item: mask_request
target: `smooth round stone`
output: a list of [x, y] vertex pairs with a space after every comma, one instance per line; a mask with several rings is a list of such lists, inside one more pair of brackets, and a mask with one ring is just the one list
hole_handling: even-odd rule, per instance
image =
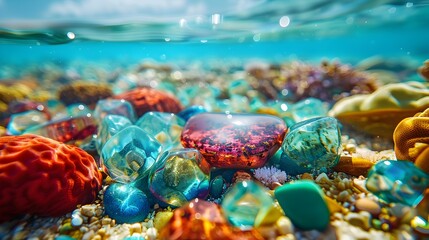
[[149, 212], [149, 206], [147, 198], [145, 194], [140, 190], [132, 186], [127, 184], [113, 183], [105, 191], [103, 200], [104, 204], [105, 212], [108, 216], [116, 220], [117, 223], [133, 223], [143, 221], [147, 216]]
[[329, 117], [321, 117], [319, 118], [313, 118], [303, 121], [297, 123], [291, 127], [289, 132], [282, 143], [282, 148], [287, 159], [296, 162], [301, 167], [314, 170], [318, 170], [324, 168], [329, 168], [334, 167], [338, 163], [340, 155], [341, 139], [341, 134], [338, 122], [335, 118]]
[[210, 185], [210, 192], [209, 192], [211, 197], [216, 198], [217, 198], [221, 197], [223, 190], [223, 188], [225, 184], [226, 183], [224, 178], [221, 176], [219, 175], [217, 176], [211, 180]]
[[381, 208], [378, 203], [368, 198], [362, 198], [357, 200], [356, 199], [355, 205], [358, 210], [362, 211], [366, 211], [374, 215], [376, 215], [380, 214], [381, 210]]
[[321, 188], [313, 182], [308, 180], [299, 180], [292, 183], [290, 183], [277, 187], [274, 192], [275, 199], [277, 199], [285, 214], [292, 222], [295, 226], [303, 230], [317, 230], [322, 231], [326, 229], [330, 221], [330, 213], [327, 204], [324, 199], [324, 194]]
[[274, 116], [257, 114], [235, 114], [213, 113], [201, 113], [189, 119], [183, 129], [181, 136], [182, 145], [186, 148], [197, 148], [212, 167], [223, 168], [258, 168], [264, 166], [266, 162], [279, 148], [285, 135], [287, 128], [283, 120]]

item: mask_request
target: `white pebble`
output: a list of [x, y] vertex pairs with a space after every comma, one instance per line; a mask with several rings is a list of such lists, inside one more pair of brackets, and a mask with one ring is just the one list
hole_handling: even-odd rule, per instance
[[147, 229], [146, 234], [146, 239], [151, 240], [155, 240], [157, 237], [157, 232], [156, 228], [152, 227], [151, 227]]
[[71, 224], [72, 226], [77, 227], [81, 226], [83, 224], [83, 220], [81, 216], [76, 214], [74, 215], [72, 215]]

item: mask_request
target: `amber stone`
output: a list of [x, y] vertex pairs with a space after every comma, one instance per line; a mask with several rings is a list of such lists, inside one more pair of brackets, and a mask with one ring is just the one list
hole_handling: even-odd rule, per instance
[[195, 116], [188, 120], [182, 131], [181, 138], [182, 145], [187, 148], [197, 148], [212, 167], [223, 168], [258, 168], [263, 166], [266, 162], [279, 148], [286, 134], [287, 128], [283, 120], [274, 116], [257, 114], [234, 114], [212, 113], [203, 113]]
[[130, 91], [122, 93], [113, 97], [116, 99], [123, 99], [128, 101], [132, 104], [135, 109], [137, 116], [139, 117], [150, 111], [166, 112], [177, 113], [181, 111], [182, 107], [179, 101], [172, 95], [162, 91], [150, 88], [137, 88]]
[[199, 199], [195, 199], [180, 208], [175, 210], [171, 219], [165, 227], [160, 230], [159, 239], [168, 239], [172, 240], [181, 239], [197, 239], [216, 240], [220, 239], [229, 240], [234, 240], [238, 239], [243, 240], [250, 240], [265, 239], [255, 230], [247, 230], [243, 231], [228, 224], [226, 220], [223, 216], [219, 205]]

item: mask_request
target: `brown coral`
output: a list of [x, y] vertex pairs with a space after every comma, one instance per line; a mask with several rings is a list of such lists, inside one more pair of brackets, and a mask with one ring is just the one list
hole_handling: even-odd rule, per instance
[[344, 97], [356, 94], [362, 94], [371, 93], [378, 88], [377, 80], [369, 74], [354, 69], [350, 66], [334, 62], [323, 61], [320, 66], [314, 66], [297, 62], [287, 65], [282, 66], [279, 77], [273, 82], [277, 88], [288, 100], [297, 101], [311, 97], [317, 98], [329, 102], [334, 102]]
[[58, 92], [59, 99], [66, 105], [69, 105], [77, 103], [82, 103], [87, 105], [93, 108], [98, 101], [99, 100], [104, 99], [112, 96], [113, 94], [111, 89], [109, 86], [102, 84], [86, 82], [76, 82], [69, 85], [62, 86]]
[[429, 81], [429, 60], [427, 60], [423, 63], [425, 64], [419, 68], [418, 71], [422, 77]]
[[115, 99], [123, 99], [128, 101], [132, 104], [135, 109], [136, 113], [139, 117], [147, 112], [152, 111], [166, 112], [177, 113], [181, 111], [182, 107], [179, 101], [173, 96], [165, 92], [158, 90], [150, 88], [136, 88], [136, 89], [114, 96]]
[[98, 170], [94, 159], [84, 151], [74, 146], [69, 146], [48, 138], [29, 134], [18, 136], [0, 136], [0, 222], [9, 220], [24, 214], [33, 214], [43, 216], [59, 216], [70, 212], [79, 204], [84, 204], [94, 201], [101, 186], [101, 174]]
[[394, 132], [393, 138], [395, 146], [394, 145], [395, 152], [397, 159], [404, 160], [408, 160], [414, 162], [416, 166], [420, 167], [420, 168], [429, 173], [429, 108], [424, 111], [424, 112], [416, 114], [416, 116], [407, 118], [401, 121], [397, 126]]

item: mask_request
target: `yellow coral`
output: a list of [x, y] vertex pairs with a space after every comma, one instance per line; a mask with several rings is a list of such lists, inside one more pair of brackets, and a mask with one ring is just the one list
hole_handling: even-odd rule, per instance
[[424, 112], [417, 114], [413, 117], [406, 118], [401, 121], [397, 126], [394, 132], [393, 138], [395, 146], [394, 147], [397, 158], [401, 160], [408, 160], [414, 162], [416, 166], [420, 167], [420, 168], [429, 173], [429, 108], [424, 111]]
[[349, 125], [367, 133], [384, 137], [391, 138], [394, 130], [398, 123], [403, 119], [414, 115], [429, 107], [429, 90], [427, 84], [416, 82], [410, 82], [406, 83], [398, 83], [386, 85], [380, 88], [372, 94], [356, 95], [342, 99], [335, 104], [329, 113], [331, 116], [335, 117], [343, 123]]

